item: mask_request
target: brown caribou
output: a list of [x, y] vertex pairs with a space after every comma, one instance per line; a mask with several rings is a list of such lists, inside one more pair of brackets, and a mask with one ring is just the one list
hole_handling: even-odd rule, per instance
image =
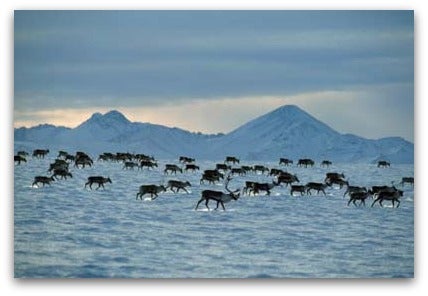
[[73, 178], [71, 177], [73, 177], [71, 173], [68, 170], [64, 169], [60, 168], [62, 169], [54, 169], [52, 177], [56, 178], [56, 180], [58, 180], [57, 176], [60, 176], [62, 181], [62, 179], [67, 179], [67, 177]]
[[306, 193], [307, 187], [304, 185], [291, 185], [290, 194], [292, 197], [294, 192], [300, 192], [301, 195], [304, 195]]
[[359, 200], [360, 202], [360, 204], [358, 205], [364, 204], [365, 207], [365, 201], [370, 195], [371, 197], [371, 192], [367, 191], [365, 192], [361, 191], [355, 191], [349, 193], [350, 198], [347, 205], [349, 206], [349, 205], [352, 201], [353, 203], [356, 207], [356, 201]]
[[290, 183], [290, 185], [295, 182], [300, 182], [297, 176], [289, 173], [283, 173], [278, 176], [277, 179], [278, 184], [284, 183], [286, 184], [286, 188]]
[[49, 153], [49, 149], [35, 149], [33, 152], [32, 156], [38, 158], [43, 158]]
[[374, 197], [375, 199], [372, 204], [371, 207], [373, 207], [376, 202], [379, 202], [380, 206], [383, 207], [382, 203], [385, 199], [386, 200], [392, 201], [392, 205], [393, 207], [395, 206], [395, 202], [397, 202], [397, 208], [399, 207], [400, 203], [400, 202], [399, 198], [403, 196], [403, 192], [402, 190], [398, 190], [393, 192], [387, 191], [379, 191], [381, 192], [375, 194]]
[[298, 166], [302, 167], [303, 165], [306, 169], [309, 166], [313, 167], [315, 163], [312, 159], [307, 159], [308, 158], [304, 159], [299, 159], [297, 165]]
[[167, 174], [169, 173], [167, 172], [169, 172], [176, 174], [178, 170], [181, 174], [183, 172], [181, 168], [174, 164], [166, 164], [165, 166], [164, 173]]
[[188, 157], [184, 156], [180, 156], [179, 158], [179, 162], [184, 163], [191, 163], [195, 162], [195, 159], [193, 158]]
[[233, 156], [227, 156], [224, 162], [225, 163], [231, 163], [235, 164], [238, 163], [239, 165], [240, 161], [238, 158], [237, 158]]
[[263, 175], [264, 173], [265, 172], [269, 173], [270, 172], [269, 168], [263, 165], [255, 165], [253, 166], [253, 170], [257, 175], [257, 172], [261, 172]]
[[101, 187], [105, 188], [104, 185], [106, 183], [112, 183], [111, 179], [108, 176], [107, 178], [102, 176], [92, 176], [88, 177], [87, 181], [85, 184], [85, 189], [88, 184], [90, 188], [92, 191], [92, 184], [97, 182], [98, 186], [96, 189], [97, 190]]
[[350, 195], [351, 193], [355, 193], [359, 192], [364, 193], [368, 192], [367, 188], [366, 187], [356, 186], [352, 186], [348, 185], [346, 190], [343, 195], [344, 198], [346, 194]]
[[225, 189], [226, 189], [228, 193], [225, 193], [221, 191], [207, 190], [202, 191], [201, 195], [201, 199], [197, 202], [195, 209], [196, 210], [201, 202], [205, 201], [205, 204], [208, 210], [210, 209], [208, 205], [209, 201], [212, 200], [217, 202], [217, 207], [214, 209], [217, 210], [219, 206], [220, 203], [224, 211], [226, 210], [224, 204], [229, 202], [232, 200], [238, 200], [238, 199], [240, 195], [240, 189], [236, 189], [235, 191], [231, 191], [228, 187], [228, 185], [231, 179], [230, 175], [228, 175], [225, 184]]
[[408, 183], [412, 185], [413, 187], [414, 185], [414, 177], [403, 177], [401, 182], [400, 183], [402, 186], [403, 187], [405, 183]]
[[274, 181], [271, 183], [262, 183], [254, 182], [249, 190], [249, 192], [248, 194], [250, 195], [252, 191], [253, 195], [260, 193], [258, 192], [260, 191], [265, 191], [266, 193], [266, 195], [270, 195], [270, 190], [279, 185], [279, 183], [277, 183]]
[[154, 200], [158, 197], [158, 193], [163, 192], [167, 191], [166, 190], [165, 186], [161, 185], [157, 185], [151, 184], [153, 185], [142, 185], [139, 187], [139, 191], [136, 196], [136, 198], [137, 200], [139, 196], [142, 201], [142, 196], [146, 194], [150, 194], [151, 195], [151, 199]]
[[185, 167], [184, 171], [185, 169], [186, 173], [188, 170], [192, 170], [194, 172], [196, 170], [200, 170], [200, 167], [194, 164], [186, 164]]
[[378, 169], [380, 167], [390, 167], [390, 162], [384, 161], [378, 161], [377, 165]]
[[15, 164], [17, 161], [19, 166], [21, 163], [22, 162], [27, 162], [26, 158], [24, 156], [18, 155], [14, 155], [14, 160]]
[[34, 182], [32, 184], [32, 188], [35, 185], [39, 184], [37, 183], [42, 183], [44, 188], [45, 184], [51, 185], [50, 183], [55, 180], [51, 175], [50, 177], [44, 176], [37, 176], [34, 178]]
[[151, 160], [141, 160], [140, 163], [139, 169], [144, 169], [142, 168], [147, 167], [149, 169], [156, 167], [158, 167], [157, 163]]
[[[178, 193], [180, 189], [182, 189], [188, 193], [189, 193], [186, 187], [191, 187], [191, 185], [189, 181], [183, 181], [173, 180], [169, 180], [167, 183], [166, 189], [170, 188], [174, 193]], [[176, 191], [174, 191], [174, 188], [176, 188]]]
[[323, 166], [328, 167], [333, 164], [332, 163], [332, 162], [328, 160], [323, 160], [320, 165], [321, 167], [325, 167]]
[[310, 182], [306, 184], [307, 191], [305, 192], [310, 195], [311, 195], [311, 190], [317, 190], [317, 193], [318, 195], [321, 190], [325, 196], [326, 195], [325, 190], [328, 185], [323, 183]]
[[291, 160], [287, 158], [280, 158], [279, 165], [284, 164], [286, 166], [291, 165], [289, 164], [293, 164], [293, 160]]

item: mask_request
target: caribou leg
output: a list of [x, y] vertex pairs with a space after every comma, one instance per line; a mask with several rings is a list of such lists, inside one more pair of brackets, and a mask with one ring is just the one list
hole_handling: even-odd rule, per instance
[[199, 205], [204, 199], [205, 198], [201, 198], [198, 202], [195, 208], [195, 211], [197, 209]]

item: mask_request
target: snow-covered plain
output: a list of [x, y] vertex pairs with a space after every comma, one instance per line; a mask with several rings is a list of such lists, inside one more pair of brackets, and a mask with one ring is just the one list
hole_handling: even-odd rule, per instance
[[[288, 187], [275, 187], [270, 195], [242, 196], [237, 200], [226, 204], [226, 210], [208, 211], [202, 202], [196, 212], [194, 208], [203, 189], [224, 190], [224, 184], [212, 185], [199, 185], [201, 172], [223, 161], [196, 161], [202, 171], [171, 175], [163, 174], [164, 164], [178, 163], [178, 159], [161, 159], [156, 170], [122, 170], [122, 164], [96, 161], [93, 167], [81, 169], [70, 167], [74, 178], [52, 182], [51, 186], [31, 187], [35, 175], [49, 175], [46, 171], [58, 152], [52, 150], [45, 160], [28, 158], [28, 162], [14, 167], [14, 253], [15, 277], [23, 278], [90, 277], [141, 278], [250, 278], [254, 277], [307, 278], [367, 278], [414, 277], [414, 191], [412, 186], [406, 184], [399, 208], [392, 208], [387, 201], [382, 209], [378, 204], [371, 208], [372, 199], [363, 207], [347, 206], [348, 198], [343, 198], [344, 189], [334, 187], [327, 189], [327, 195], [291, 196]], [[265, 164], [270, 168], [281, 168], [298, 175], [301, 185], [310, 181], [322, 182], [327, 171], [343, 172], [351, 185], [365, 186], [398, 184], [402, 177], [414, 175], [414, 165], [392, 163], [391, 168], [378, 168], [373, 164], [334, 163], [330, 168], [321, 168], [318, 163], [312, 168], [280, 167], [274, 158], [271, 162], [244, 162], [239, 165]], [[153, 202], [147, 194], [142, 200], [135, 200], [138, 187], [143, 184], [165, 184], [169, 179], [188, 180], [191, 184], [190, 193], [163, 193]], [[113, 183], [105, 185], [105, 189], [93, 190], [84, 187], [87, 177], [92, 175], [110, 176]], [[243, 177], [236, 176], [230, 183], [231, 189], [242, 188], [247, 180], [271, 182], [272, 176], [249, 174]], [[210, 203], [211, 210], [216, 206]]]

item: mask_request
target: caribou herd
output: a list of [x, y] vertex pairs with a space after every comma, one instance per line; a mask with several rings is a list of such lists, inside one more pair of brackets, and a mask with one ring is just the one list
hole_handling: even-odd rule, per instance
[[[277, 168], [270, 168], [263, 164], [247, 165], [240, 165], [240, 159], [234, 156], [226, 156], [224, 162], [217, 163], [214, 168], [208, 168], [200, 172], [200, 166], [196, 165], [196, 159], [186, 156], [180, 156], [176, 163], [167, 163], [159, 169], [165, 176], [174, 175], [174, 179], [170, 179], [164, 184], [143, 184], [139, 186], [136, 195], [136, 199], [142, 199], [145, 194], [150, 195], [151, 200], [155, 200], [159, 194], [168, 190], [176, 194], [181, 190], [186, 193], [190, 193], [187, 188], [192, 186], [190, 182], [176, 179], [177, 174], [184, 175], [189, 173], [201, 175], [199, 186], [210, 186], [224, 182], [225, 191], [206, 189], [201, 191], [201, 197], [196, 203], [195, 210], [199, 208], [200, 203], [205, 202], [205, 207], [209, 209], [209, 201], [217, 202], [215, 210], [221, 205], [222, 209], [226, 211], [225, 204], [233, 200], [237, 201], [241, 196], [270, 196], [273, 188], [289, 188], [290, 195], [308, 196], [313, 194], [326, 196], [326, 189], [334, 186], [339, 189], [346, 188], [343, 194], [343, 199], [347, 194], [349, 198], [347, 205], [352, 204], [356, 206], [366, 205], [365, 201], [369, 198], [373, 200], [371, 208], [377, 203], [382, 207], [385, 201], [392, 203], [393, 207], [399, 207], [400, 199], [403, 195], [403, 190], [399, 189], [393, 184], [368, 187], [352, 184], [351, 186], [344, 173], [327, 171], [322, 182], [308, 182], [302, 185], [297, 175], [286, 170], [294, 165], [293, 160], [286, 158], [280, 158]], [[36, 175], [31, 186], [48, 185], [55, 181], [73, 178], [70, 167], [81, 170], [95, 165], [93, 158], [86, 153], [81, 151], [71, 154], [65, 151], [60, 151], [55, 159], [47, 169], [48, 175]], [[119, 153], [104, 152], [95, 160], [99, 162], [107, 162], [120, 163], [123, 170], [143, 170], [149, 173], [154, 170], [158, 170], [158, 162], [155, 157], [143, 154]], [[259, 182], [247, 180], [243, 181], [242, 188], [237, 188], [233, 190], [229, 188], [230, 181], [237, 176], [242, 179], [252, 175], [264, 176], [271, 178], [271, 182]], [[113, 184], [109, 176], [88, 176], [84, 188], [92, 189], [93, 184], [97, 185], [96, 190], [101, 188], [105, 189], [104, 185], [108, 183]], [[14, 158], [15, 165], [25, 165], [30, 155], [27, 151], [18, 151]], [[309, 158], [297, 159], [295, 167], [310, 169], [315, 166], [315, 161]], [[50, 153], [49, 149], [35, 149], [32, 154], [32, 159], [39, 161], [44, 158]], [[405, 177], [401, 179], [397, 186], [414, 186], [414, 177]], [[381, 160], [377, 162], [377, 168], [388, 168], [392, 165], [387, 161]], [[320, 167], [328, 168], [334, 164], [327, 159], [320, 162]]]

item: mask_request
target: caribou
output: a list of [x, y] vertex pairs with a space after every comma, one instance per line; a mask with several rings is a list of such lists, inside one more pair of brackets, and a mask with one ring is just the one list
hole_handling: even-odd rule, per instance
[[329, 180], [340, 179], [344, 179], [345, 177], [344, 173], [331, 172], [327, 172], [329, 173], [326, 173], [326, 176], [324, 180], [325, 183], [329, 181]]
[[387, 191], [379, 191], [381, 192], [375, 194], [374, 197], [375, 199], [372, 204], [371, 207], [373, 207], [376, 202], [379, 202], [380, 206], [383, 207], [382, 203], [384, 200], [388, 200], [392, 201], [392, 205], [393, 207], [395, 206], [395, 202], [397, 202], [397, 208], [399, 207], [400, 203], [399, 198], [403, 196], [403, 192], [402, 190], [398, 190], [393, 192]]
[[21, 150], [22, 151], [18, 151], [17, 154], [17, 155], [25, 157], [26, 157], [30, 154], [28, 152]]
[[233, 156], [227, 156], [225, 160], [225, 163], [231, 163], [235, 164], [238, 163], [239, 165], [240, 161], [238, 158], [237, 158]]
[[97, 182], [98, 186], [96, 189], [97, 190], [101, 187], [105, 188], [104, 185], [106, 183], [112, 183], [111, 179], [108, 177], [106, 178], [102, 176], [92, 176], [88, 177], [87, 181], [85, 184], [85, 189], [88, 184], [90, 188], [92, 191], [92, 184]]
[[75, 159], [75, 167], [79, 168], [79, 164], [81, 167], [81, 168], [85, 168], [87, 166], [91, 167], [93, 163], [92, 159], [84, 157], [80, 157]]
[[140, 163], [139, 169], [144, 169], [142, 168], [147, 167], [149, 169], [156, 167], [158, 167], [157, 163], [150, 160], [141, 160]]
[[359, 200], [360, 202], [360, 204], [358, 205], [364, 204], [365, 207], [365, 201], [371, 194], [372, 193], [368, 191], [362, 192], [364, 191], [356, 191], [354, 192], [350, 192], [349, 194], [350, 198], [347, 205], [350, 206], [348, 205], [352, 202], [356, 207], [356, 201]]
[[[166, 189], [170, 188], [174, 193], [178, 193], [180, 189], [182, 189], [188, 193], [189, 193], [186, 187], [191, 187], [191, 185], [189, 181], [184, 181], [173, 180], [169, 180], [167, 183]], [[174, 192], [174, 188], [177, 188], [176, 192], [175, 190]]]
[[240, 176], [245, 176], [246, 174], [246, 170], [245, 170], [242, 168], [232, 168], [231, 170], [231, 174], [233, 175], [238, 174]]
[[15, 164], [17, 161], [19, 166], [21, 163], [22, 162], [27, 162], [26, 158], [24, 156], [18, 155], [14, 155], [14, 160]]
[[186, 173], [188, 170], [192, 170], [194, 172], [196, 170], [200, 170], [200, 167], [194, 164], [186, 164], [185, 167], [184, 171], [185, 169]]
[[285, 171], [284, 173], [284, 171], [280, 169], [272, 168], [270, 171], [269, 176], [276, 176], [286, 173]]
[[299, 193], [303, 196], [306, 192], [307, 188], [305, 185], [291, 185], [290, 194], [292, 197], [294, 192], [301, 192]]
[[221, 170], [225, 172], [229, 170], [231, 170], [231, 166], [229, 165], [227, 165], [223, 163], [217, 163], [216, 166], [216, 170]]
[[133, 170], [135, 166], [136, 167], [139, 167], [139, 164], [131, 161], [125, 161], [124, 164], [125, 165], [121, 168], [125, 170], [125, 169], [129, 169]]
[[217, 182], [221, 180], [219, 179], [224, 179], [224, 175], [217, 170], [205, 170], [200, 180], [200, 184], [203, 184], [204, 179], [205, 180], [209, 182], [209, 184], [214, 184], [217, 180]]
[[334, 184], [340, 185], [339, 186], [341, 190], [344, 185], [348, 186], [349, 185], [348, 181], [344, 180], [340, 178], [331, 178], [333, 179], [328, 179], [325, 181], [328, 186], [330, 187]]
[[34, 182], [32, 184], [32, 188], [35, 185], [39, 184], [37, 183], [42, 183], [44, 188], [45, 184], [51, 185], [50, 183], [55, 180], [51, 175], [50, 177], [44, 176], [37, 176], [34, 178]]
[[[368, 192], [368, 191], [366, 187], [356, 186], [352, 186], [348, 185], [346, 190], [343, 195], [344, 198], [346, 194], [351, 195], [351, 193], [356, 193], [361, 192], [359, 193], [364, 193]], [[372, 193], [371, 190], [370, 192]]]
[[256, 182], [252, 181], [246, 181], [245, 184], [245, 186], [242, 191], [243, 196], [244, 194], [248, 194], [249, 190], [251, 190]]
[[[167, 191], [166, 190], [165, 186], [161, 185], [157, 185], [151, 184], [153, 185], [142, 185], [139, 187], [139, 191], [136, 196], [136, 198], [137, 200], [139, 196], [142, 201], [142, 196], [146, 194], [150, 194], [151, 196], [151, 200], [153, 200], [157, 198], [158, 197], [158, 193], [163, 192]], [[154, 194], [154, 198], [153, 196]]]
[[228, 187], [229, 182], [233, 179], [228, 175], [225, 184], [225, 189], [226, 189], [228, 193], [225, 193], [221, 191], [207, 190], [202, 191], [201, 195], [201, 199], [197, 202], [195, 209], [196, 210], [201, 202], [205, 201], [205, 204], [208, 210], [210, 209], [208, 205], [209, 201], [212, 200], [217, 202], [217, 207], [214, 209], [217, 210], [219, 206], [220, 203], [224, 211], [226, 210], [224, 203], [228, 203], [232, 200], [238, 200], [238, 199], [240, 195], [240, 189], [236, 189], [235, 191], [231, 191]]
[[293, 164], [293, 160], [291, 160], [287, 158], [280, 158], [279, 165], [284, 164], [286, 166], [291, 165], [289, 164]]
[[297, 165], [298, 166], [302, 167], [303, 165], [306, 169], [309, 166], [313, 167], [315, 163], [312, 159], [299, 159]]
[[380, 167], [390, 167], [390, 163], [386, 161], [378, 161], [377, 165], [378, 169]]
[[306, 189], [307, 187], [306, 193], [310, 195], [311, 195], [311, 190], [317, 190], [317, 193], [318, 195], [321, 190], [326, 196], [325, 190], [324, 189], [329, 185], [322, 183], [310, 182], [306, 184]]
[[290, 185], [295, 182], [300, 182], [297, 176], [289, 173], [284, 173], [282, 174], [281, 174], [277, 177], [278, 181], [277, 179], [278, 184], [284, 183], [286, 184], [286, 188], [290, 183]]
[[181, 174], [183, 172], [181, 168], [174, 164], [166, 164], [165, 166], [164, 173], [167, 174], [169, 173], [167, 172], [169, 172], [176, 174], [178, 170]]
[[32, 156], [38, 158], [43, 158], [49, 153], [49, 149], [35, 149], [33, 152]]
[[261, 165], [254, 165], [253, 170], [256, 173], [260, 171], [263, 175], [265, 171], [266, 172], [268, 173], [270, 172], [269, 168], [265, 167], [267, 166]]
[[332, 163], [332, 162], [328, 160], [323, 160], [320, 165], [321, 167], [325, 167], [323, 166], [328, 167], [333, 164]]
[[403, 187], [405, 183], [408, 183], [412, 185], [413, 187], [414, 185], [414, 177], [403, 177], [401, 182], [400, 183], [402, 186]]
[[270, 190], [279, 185], [279, 183], [277, 183], [274, 181], [271, 183], [262, 183], [254, 182], [249, 190], [249, 192], [248, 194], [250, 195], [252, 191], [253, 195], [260, 193], [258, 192], [260, 191], [266, 191], [266, 195], [270, 195]]
[[58, 154], [57, 158], [61, 158], [65, 159], [67, 155], [69, 155], [66, 151], [60, 150]]
[[57, 176], [60, 176], [62, 180], [63, 179], [67, 179], [67, 177], [73, 178], [71, 177], [73, 177], [71, 173], [66, 169], [58, 168], [60, 169], [54, 169], [54, 171], [52, 177], [56, 178], [56, 180], [58, 180]]
[[179, 158], [179, 162], [184, 163], [191, 163], [195, 162], [195, 159], [193, 158], [188, 157], [184, 156], [180, 156]]
[[63, 169], [68, 170], [69, 168], [69, 163], [68, 163], [64, 160], [60, 159], [56, 159], [54, 163], [51, 163], [49, 167], [48, 172], [50, 172], [56, 169]]

